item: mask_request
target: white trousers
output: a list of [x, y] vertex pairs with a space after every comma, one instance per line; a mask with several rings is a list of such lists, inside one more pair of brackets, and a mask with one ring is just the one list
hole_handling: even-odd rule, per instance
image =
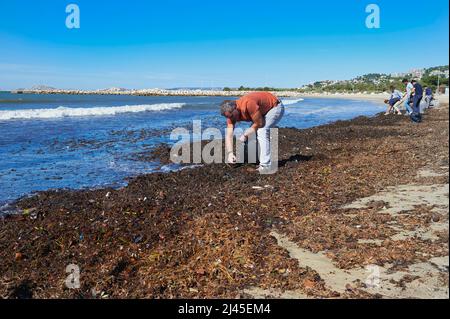
[[259, 151], [260, 167], [271, 167], [272, 164], [271, 159], [271, 148], [270, 133], [270, 129], [275, 127], [279, 122], [282, 118], [285, 112], [284, 104], [280, 103], [277, 107], [272, 108], [265, 116], [265, 126], [257, 130], [257, 137], [259, 145]]

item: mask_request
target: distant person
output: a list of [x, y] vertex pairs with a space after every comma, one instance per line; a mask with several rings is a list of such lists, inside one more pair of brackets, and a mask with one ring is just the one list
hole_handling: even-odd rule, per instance
[[424, 99], [425, 103], [425, 108], [430, 108], [434, 99], [432, 90], [431, 88], [427, 86], [425, 89], [425, 95]]
[[399, 110], [397, 106], [400, 101], [402, 100], [403, 96], [403, 94], [398, 90], [396, 90], [394, 86], [389, 87], [391, 91], [391, 95], [389, 99], [384, 101], [386, 102], [384, 103], [388, 104], [388, 107], [386, 112], [385, 115], [387, 115], [391, 114], [392, 111], [394, 111], [394, 113], [399, 114], [401, 115], [401, 111]]
[[414, 112], [413, 111], [410, 105], [411, 101], [413, 86], [413, 84], [406, 78], [402, 80], [402, 82], [406, 87], [406, 94], [405, 92], [406, 98], [404, 104], [406, 111], [405, 115], [410, 115]]
[[258, 169], [259, 173], [269, 173], [272, 167], [271, 156], [270, 128], [274, 128], [282, 118], [285, 111], [284, 106], [278, 98], [269, 92], [255, 92], [244, 96], [236, 101], [224, 101], [221, 105], [221, 114], [227, 118], [227, 132], [225, 144], [228, 163], [235, 163], [237, 159], [233, 152], [233, 134], [236, 123], [242, 121], [253, 122], [252, 126], [240, 137], [240, 142], [246, 142], [251, 135], [256, 134], [258, 139], [260, 154], [260, 165]]
[[413, 112], [410, 116], [412, 121], [419, 123], [422, 121], [422, 117], [420, 109], [420, 104], [422, 100], [423, 96], [423, 89], [419, 82], [415, 80], [411, 81], [413, 88], [412, 93], [413, 97], [413, 101], [412, 106]]

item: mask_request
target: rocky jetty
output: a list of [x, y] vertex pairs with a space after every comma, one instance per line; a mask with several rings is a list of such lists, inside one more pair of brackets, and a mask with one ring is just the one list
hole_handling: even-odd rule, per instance
[[[67, 90], [50, 88], [52, 89], [33, 88], [31, 89], [21, 91], [26, 94], [55, 94], [78, 95], [123, 95], [146, 96], [231, 96], [243, 96], [251, 91], [232, 91], [191, 89], [178, 89], [174, 90], [153, 88], [155, 89], [144, 89], [138, 90], [132, 89], [130, 90], [118, 88], [105, 89], [101, 90]], [[291, 91], [278, 91], [274, 92], [275, 95], [285, 97], [299, 97], [303, 94], [299, 92]]]
[[[76, 95], [118, 95], [141, 96], [211, 96], [238, 97], [250, 93], [251, 91], [234, 90], [230, 91], [226, 91], [218, 89], [190, 89], [186, 88], [172, 89], [161, 89], [157, 88], [147, 89], [135, 89], [113, 88], [94, 90], [59, 89], [43, 86], [40, 86], [29, 89], [22, 89], [14, 91], [11, 93], [30, 94], [53, 94]], [[277, 91], [270, 92], [280, 97], [291, 98], [315, 97], [316, 98], [342, 98], [351, 99], [374, 100], [382, 101], [390, 94], [387, 92], [381, 93], [359, 92], [349, 93], [327, 92], [303, 92], [292, 90]]]

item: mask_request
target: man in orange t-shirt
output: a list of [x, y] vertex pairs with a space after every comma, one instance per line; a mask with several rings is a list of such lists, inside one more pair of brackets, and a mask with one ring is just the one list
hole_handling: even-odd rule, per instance
[[235, 163], [237, 159], [233, 152], [233, 134], [236, 122], [245, 121], [252, 122], [252, 126], [240, 137], [241, 142], [245, 142], [250, 136], [256, 133], [260, 149], [260, 166], [258, 170], [262, 171], [270, 169], [272, 165], [271, 160], [270, 129], [276, 126], [284, 114], [284, 106], [278, 98], [269, 92], [255, 92], [244, 96], [236, 101], [224, 101], [221, 106], [221, 114], [227, 118], [227, 132], [225, 142], [228, 162]]

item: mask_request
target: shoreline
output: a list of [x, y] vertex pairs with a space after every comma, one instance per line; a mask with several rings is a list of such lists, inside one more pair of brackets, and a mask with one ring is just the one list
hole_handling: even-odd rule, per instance
[[[272, 176], [258, 176], [248, 164], [233, 168], [220, 164], [169, 173], [144, 175], [133, 178], [126, 187], [117, 190], [103, 189], [76, 191], [48, 191], [19, 201], [22, 215], [0, 219], [0, 268], [5, 270], [0, 280], [0, 297], [19, 298], [29, 296], [36, 298], [100, 298], [103, 294], [113, 298], [235, 298], [262, 297], [330, 298], [425, 297], [414, 287], [429, 276], [417, 269], [427, 268], [429, 259], [439, 265], [442, 258], [448, 258], [448, 231], [439, 222], [448, 223], [448, 206], [436, 211], [432, 208], [443, 206], [440, 197], [421, 203], [418, 197], [410, 200], [415, 204], [405, 208], [411, 214], [396, 214], [395, 201], [380, 195], [373, 200], [361, 201], [394, 186], [401, 189], [400, 185], [423, 185], [420, 194], [430, 196], [443, 187], [443, 198], [448, 191], [448, 105], [427, 112], [421, 125], [412, 124], [406, 117], [390, 116], [360, 117], [303, 130], [280, 128], [280, 171]], [[395, 284], [387, 290], [368, 289], [357, 282], [367, 277], [364, 267], [374, 264], [398, 276], [390, 278]], [[440, 281], [425, 281], [424, 292], [436, 287], [434, 298], [448, 297], [448, 272], [434, 270], [433, 275]], [[64, 288], [65, 268], [70, 263], [80, 265], [83, 285], [77, 291]], [[423, 238], [420, 231], [439, 225]]]

